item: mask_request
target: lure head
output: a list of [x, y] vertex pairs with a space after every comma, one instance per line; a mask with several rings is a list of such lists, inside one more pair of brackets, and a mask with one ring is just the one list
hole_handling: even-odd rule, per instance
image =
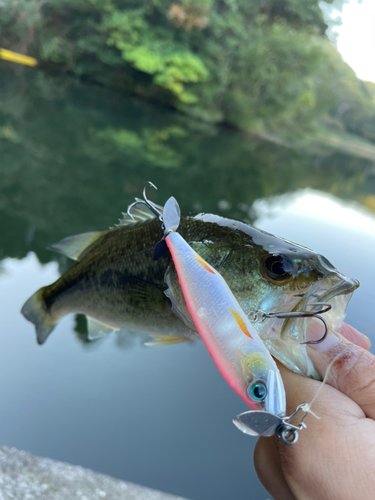
[[279, 371], [274, 361], [268, 352], [250, 352], [242, 358], [241, 368], [245, 378], [245, 386], [246, 396], [245, 400], [252, 410], [259, 410], [266, 411], [272, 414], [283, 416], [286, 410], [285, 389]]

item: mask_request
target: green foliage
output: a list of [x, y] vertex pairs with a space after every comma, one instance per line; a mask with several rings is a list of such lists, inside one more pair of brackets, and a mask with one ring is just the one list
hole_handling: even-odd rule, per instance
[[0, 4], [0, 38], [2, 46], [8, 47], [21, 52], [26, 52], [33, 40], [35, 31], [39, 29], [43, 24], [43, 16], [42, 9], [44, 2], [43, 0], [19, 0], [15, 3], [14, 0], [3, 0]]
[[182, 102], [187, 103], [197, 102], [197, 98], [193, 92], [186, 92], [185, 83], [195, 83], [207, 80], [208, 73], [201, 59], [192, 53], [180, 43], [174, 41], [168, 32], [151, 30], [144, 16], [144, 9], [135, 9], [124, 12], [114, 11], [108, 16], [104, 18], [104, 25], [107, 29], [109, 34], [107, 43], [116, 47], [121, 53], [123, 60], [132, 65], [135, 69], [153, 76], [152, 80], [154, 84], [169, 90]]
[[14, 128], [10, 125], [5, 125], [1, 127], [0, 128], [0, 140], [9, 141], [9, 142], [18, 143], [19, 139], [17, 133]]
[[[369, 140], [375, 140], [375, 87], [360, 82], [338, 54], [324, 34], [326, 27], [318, 0], [49, 0], [19, 0], [16, 5], [12, 0], [0, 2], [0, 45], [39, 57], [44, 64], [70, 71], [169, 105], [205, 121], [225, 123], [260, 134], [274, 134], [287, 141], [305, 138], [305, 134], [313, 134], [323, 124], [358, 134]], [[339, 10], [344, 0], [330, 0], [324, 3], [325, 12], [331, 8], [330, 3]]]

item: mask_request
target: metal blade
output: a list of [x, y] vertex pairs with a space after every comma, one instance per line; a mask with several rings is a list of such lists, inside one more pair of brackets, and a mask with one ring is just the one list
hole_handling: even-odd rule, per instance
[[171, 196], [167, 201], [164, 206], [163, 213], [163, 220], [164, 226], [167, 231], [176, 231], [179, 225], [180, 221], [181, 214], [179, 206], [175, 198]]
[[248, 411], [238, 415], [233, 421], [234, 425], [241, 431], [246, 434], [253, 436], [270, 436], [275, 434], [277, 427], [284, 421], [278, 416], [265, 411]]

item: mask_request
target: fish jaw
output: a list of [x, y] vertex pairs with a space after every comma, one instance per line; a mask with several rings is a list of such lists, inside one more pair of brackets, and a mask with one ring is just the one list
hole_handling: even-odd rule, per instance
[[[354, 279], [348, 278], [339, 273], [333, 273], [323, 279], [316, 282], [304, 295], [291, 310], [292, 312], [307, 311], [313, 311], [313, 304], [318, 303], [330, 303], [333, 309], [338, 302], [329, 302], [337, 296], [344, 296], [349, 295], [349, 299], [346, 302], [347, 305], [353, 291], [359, 286], [359, 282]], [[291, 318], [284, 321], [280, 333], [280, 338], [286, 343], [291, 345], [306, 342], [306, 329], [309, 319], [301, 318], [297, 319]], [[346, 310], [341, 307], [340, 310], [342, 325]]]
[[348, 278], [338, 273], [333, 281], [333, 287], [331, 290], [327, 290], [326, 293], [322, 293], [319, 298], [319, 302], [329, 302], [333, 299], [338, 297], [349, 296], [349, 301], [353, 293], [360, 285], [359, 281], [355, 279]]
[[[359, 287], [359, 283], [357, 279], [348, 278], [340, 273], [336, 272], [322, 280], [318, 281], [305, 296], [299, 310], [311, 310], [310, 304], [317, 303], [326, 303], [331, 305], [331, 309], [322, 315], [327, 323], [328, 328], [332, 329], [339, 332], [343, 323], [345, 317], [348, 304], [355, 290]], [[307, 319], [305, 327], [302, 331], [304, 332], [304, 338], [301, 338], [302, 342], [306, 342], [306, 329], [310, 319], [306, 318]]]
[[325, 319], [329, 328], [330, 329], [340, 333], [344, 320], [348, 304], [352, 298], [353, 292], [350, 292], [345, 294], [337, 295], [326, 301], [332, 306], [331, 310], [327, 312], [324, 316]]

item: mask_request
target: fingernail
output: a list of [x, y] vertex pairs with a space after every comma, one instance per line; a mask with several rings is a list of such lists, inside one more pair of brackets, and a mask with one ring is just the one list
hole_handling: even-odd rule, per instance
[[[312, 319], [309, 324], [307, 330], [307, 341], [315, 341], [321, 339], [324, 334], [325, 329], [321, 321]], [[330, 349], [339, 343], [340, 339], [329, 329], [326, 338], [321, 342], [317, 344], [309, 344], [309, 347], [319, 351], [326, 351]]]

